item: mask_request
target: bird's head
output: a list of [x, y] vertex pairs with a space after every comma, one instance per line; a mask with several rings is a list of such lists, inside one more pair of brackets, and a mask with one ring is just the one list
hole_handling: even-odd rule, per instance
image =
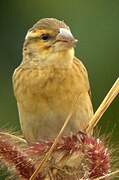
[[42, 19], [35, 24], [28, 32], [25, 39], [24, 48], [24, 62], [25, 60], [32, 61], [30, 60], [37, 61], [42, 65], [48, 65], [53, 63], [60, 64], [64, 64], [64, 65], [72, 61], [74, 56], [74, 47], [77, 41], [73, 36], [71, 32], [69, 27], [62, 21], [52, 18], [44, 18], [46, 19]]

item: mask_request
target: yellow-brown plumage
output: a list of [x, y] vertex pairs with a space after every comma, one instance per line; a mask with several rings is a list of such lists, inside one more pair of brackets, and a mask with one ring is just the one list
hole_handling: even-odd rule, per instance
[[[89, 84], [87, 72], [83, 64], [79, 60], [74, 57], [74, 39], [72, 35], [67, 33], [66, 28], [69, 32], [69, 28], [62, 22], [55, 19], [43, 19], [36, 24], [28, 33], [24, 46], [23, 57], [23, 61], [19, 67], [15, 71], [13, 77], [14, 92], [17, 100], [18, 107], [21, 125], [22, 130], [25, 137], [29, 143], [37, 142], [40, 138], [43, 139], [52, 138], [56, 137], [71, 109], [73, 101], [75, 96], [79, 97], [78, 103], [76, 107], [75, 111], [65, 131], [65, 134], [69, 134], [71, 132], [75, 132], [80, 130], [84, 132], [87, 125], [93, 114], [93, 110], [92, 105], [89, 94], [90, 89]], [[45, 40], [38, 38], [47, 33], [51, 40]], [[64, 28], [63, 30], [61, 29], [61, 36], [59, 36], [59, 28]]]

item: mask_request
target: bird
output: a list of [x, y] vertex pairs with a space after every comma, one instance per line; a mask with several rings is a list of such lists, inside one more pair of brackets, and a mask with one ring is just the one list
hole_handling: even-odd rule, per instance
[[81, 131], [85, 133], [87, 127], [93, 115], [93, 107], [91, 98], [90, 93], [91, 95], [90, 85], [87, 71], [81, 60], [75, 57], [75, 48], [77, 41], [74, 37], [68, 25], [63, 21], [59, 20], [55, 18], [43, 18], [34, 24], [27, 32], [23, 46], [23, 59], [21, 63], [15, 70], [13, 74], [13, 87], [14, 93], [17, 103], [20, 122], [21, 128], [25, 139], [31, 144], [44, 140], [55, 138], [58, 134], [71, 110], [72, 105], [75, 97], [78, 98], [78, 101], [71, 118], [67, 126], [64, 131], [64, 135], [67, 135]]

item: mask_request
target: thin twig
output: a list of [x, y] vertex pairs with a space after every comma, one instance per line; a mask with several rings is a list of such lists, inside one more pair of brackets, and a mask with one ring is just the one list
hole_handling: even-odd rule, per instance
[[94, 128], [97, 124], [104, 113], [116, 97], [119, 93], [119, 78], [118, 78], [110, 90], [106, 96], [97, 110], [89, 123], [89, 124], [86, 130], [87, 133], [90, 133]]
[[110, 177], [119, 173], [119, 170], [117, 170], [115, 171], [110, 173], [104, 176], [98, 177], [100, 178], [96, 178], [93, 180], [101, 180], [105, 178]]
[[40, 172], [42, 172], [42, 171], [48, 160], [51, 156], [52, 153], [56, 146], [59, 141], [59, 140], [63, 133], [65, 128], [66, 128], [67, 125], [73, 114], [78, 101], [78, 99], [76, 96], [74, 99], [74, 102], [73, 102], [71, 110], [66, 119], [59, 133], [55, 139], [54, 142], [49, 150], [46, 154], [41, 162], [35, 171], [32, 175], [29, 180], [35, 180], [35, 179]]
[[49, 170], [49, 174], [50, 180], [55, 180], [51, 171], [52, 170]]
[[10, 138], [12, 139], [10, 140], [15, 140], [15, 141], [27, 144], [26, 140], [18, 136], [11, 134], [7, 132], [0, 132], [0, 135]]

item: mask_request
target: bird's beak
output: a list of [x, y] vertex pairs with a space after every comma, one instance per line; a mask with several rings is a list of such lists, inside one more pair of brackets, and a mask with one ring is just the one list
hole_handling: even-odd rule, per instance
[[73, 47], [75, 46], [78, 40], [74, 38], [70, 30], [69, 30], [65, 28], [60, 28], [59, 32], [56, 38], [56, 41], [58, 41], [66, 43], [68, 46]]

